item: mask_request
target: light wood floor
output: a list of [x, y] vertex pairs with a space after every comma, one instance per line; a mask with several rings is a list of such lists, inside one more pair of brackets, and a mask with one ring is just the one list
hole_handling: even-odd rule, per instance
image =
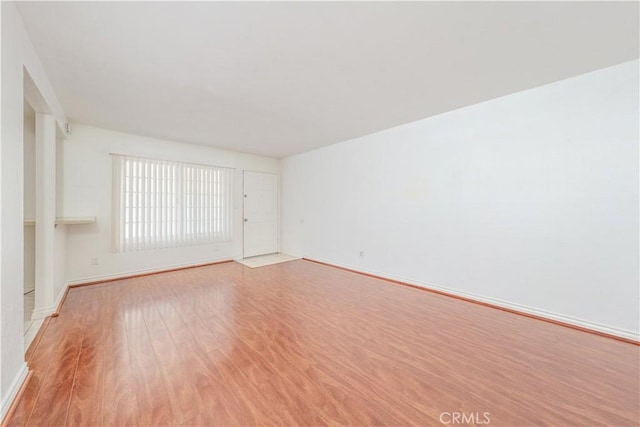
[[639, 425], [639, 347], [517, 315], [301, 260], [255, 269], [228, 263], [72, 289], [59, 316], [50, 320], [35, 350], [28, 352], [28, 363], [34, 373], [9, 425], [225, 425], [440, 425], [441, 413], [479, 414], [479, 422], [488, 411], [491, 426], [574, 425]]

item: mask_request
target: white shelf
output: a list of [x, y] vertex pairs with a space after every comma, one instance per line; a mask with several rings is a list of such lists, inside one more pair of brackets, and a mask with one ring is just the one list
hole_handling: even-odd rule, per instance
[[55, 223], [58, 224], [72, 225], [81, 224], [91, 224], [96, 222], [96, 216], [91, 216], [89, 217], [57, 217]]
[[[55, 221], [55, 225], [61, 224], [68, 225], [91, 224], [96, 222], [96, 216], [91, 216], [89, 217], [56, 217]], [[27, 219], [23, 221], [25, 226], [35, 226], [35, 219]]]

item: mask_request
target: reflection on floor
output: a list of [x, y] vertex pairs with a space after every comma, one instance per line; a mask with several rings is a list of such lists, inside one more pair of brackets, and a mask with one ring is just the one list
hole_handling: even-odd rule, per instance
[[237, 262], [251, 268], [261, 267], [274, 264], [296, 260], [301, 258], [281, 253], [276, 253], [274, 254], [270, 254], [247, 258], [241, 260], [237, 260]]

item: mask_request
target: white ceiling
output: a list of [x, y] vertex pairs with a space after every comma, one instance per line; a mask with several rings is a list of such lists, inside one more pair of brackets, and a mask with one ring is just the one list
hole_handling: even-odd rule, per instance
[[18, 3], [26, 26], [67, 115], [72, 121], [126, 132], [278, 157], [299, 153], [600, 68], [638, 58], [638, 3], [560, 3], [548, 2], [526, 3], [343, 2], [293, 3], [82, 2]]

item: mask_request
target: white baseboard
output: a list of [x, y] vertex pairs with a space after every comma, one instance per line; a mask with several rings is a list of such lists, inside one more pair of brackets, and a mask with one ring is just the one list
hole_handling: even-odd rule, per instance
[[69, 286], [67, 282], [62, 288], [59, 293], [53, 305], [53, 313], [57, 312], [66, 294], [67, 290]]
[[6, 392], [2, 397], [0, 409], [0, 420], [4, 420], [4, 418], [8, 411], [11, 406], [28, 374], [28, 369], [27, 364], [23, 362], [23, 363], [11, 384]]
[[210, 259], [180, 264], [167, 265], [157, 268], [143, 269], [98, 276], [94, 276], [71, 280], [67, 282], [67, 287], [72, 287], [76, 285], [100, 281], [105, 280], [103, 281], [118, 279], [124, 279], [131, 276], [145, 274], [161, 273], [167, 271], [176, 269], [194, 267], [206, 264], [220, 262], [231, 261], [232, 259], [227, 257], [227, 258]]
[[56, 312], [66, 292], [69, 285], [68, 283], [63, 286], [58, 295], [53, 305], [43, 308], [38, 309], [33, 311], [31, 318], [31, 320], [36, 320], [44, 318], [53, 314]]
[[44, 318], [51, 315], [55, 313], [56, 307], [55, 305], [51, 306], [38, 309], [34, 309], [32, 313], [31, 320], [36, 320]]
[[24, 340], [24, 346], [25, 354], [28, 349], [37, 335], [44, 323], [44, 319], [40, 319], [36, 320], [32, 320], [28, 329], [25, 331], [23, 336]]
[[511, 302], [498, 299], [465, 292], [428, 282], [415, 280], [346, 264], [330, 260], [317, 257], [307, 257], [310, 259], [360, 272], [369, 274], [396, 281], [461, 297], [505, 308], [564, 323], [623, 338], [635, 341], [640, 343], [640, 334], [636, 332], [589, 321], [562, 314], [552, 312]]

